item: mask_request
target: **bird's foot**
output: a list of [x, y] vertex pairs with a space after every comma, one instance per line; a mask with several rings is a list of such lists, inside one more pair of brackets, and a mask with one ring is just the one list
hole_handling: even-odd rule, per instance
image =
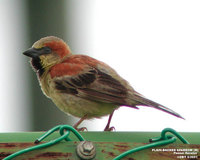
[[74, 128], [78, 131], [88, 131], [86, 127], [82, 127], [80, 128]]
[[116, 130], [114, 126], [110, 127], [107, 127], [103, 130], [106, 131], [115, 131]]

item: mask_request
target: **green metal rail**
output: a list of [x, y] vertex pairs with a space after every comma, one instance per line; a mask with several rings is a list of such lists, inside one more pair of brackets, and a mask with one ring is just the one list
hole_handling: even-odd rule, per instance
[[[161, 146], [148, 148], [153, 143], [149, 143], [149, 139], [160, 137], [161, 133], [155, 132], [80, 132], [80, 133], [84, 139], [78, 138], [74, 134], [70, 133], [68, 141], [63, 140], [53, 145], [44, 148], [38, 149], [19, 155], [12, 159], [17, 160], [37, 160], [35, 159], [44, 160], [67, 160], [78, 160], [80, 159], [77, 153], [77, 145], [80, 143], [79, 140], [83, 140], [92, 141], [95, 147], [96, 151], [96, 155], [94, 160], [111, 160], [115, 159], [118, 160], [119, 155], [128, 151], [133, 151], [133, 149], [137, 149], [131, 154], [127, 154], [123, 159], [132, 160], [157, 160], [155, 159], [164, 160], [171, 160], [179, 159], [183, 160], [196, 159], [200, 159], [200, 133], [180, 133], [181, 136], [188, 140], [191, 144], [184, 144], [179, 140], [174, 140], [175, 142], [170, 144]], [[44, 134], [44, 132], [30, 132], [26, 133], [0, 133], [0, 160], [14, 153], [29, 147], [34, 147], [39, 146], [33, 142]], [[59, 138], [64, 134], [64, 130], [63, 133], [55, 132], [44, 139], [46, 140], [42, 142], [38, 145], [47, 144], [44, 142], [52, 142], [53, 139], [57, 140]], [[149, 149], [140, 150], [141, 146], [145, 146]], [[170, 133], [169, 139], [175, 138]], [[140, 152], [135, 152], [137, 150]]]

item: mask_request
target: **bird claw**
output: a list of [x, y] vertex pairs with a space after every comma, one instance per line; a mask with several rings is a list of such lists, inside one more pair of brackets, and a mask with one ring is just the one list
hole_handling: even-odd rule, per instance
[[111, 127], [103, 129], [105, 130], [103, 131], [115, 131], [116, 130], [114, 126]]
[[82, 128], [74, 128], [78, 131], [87, 131], [89, 130], [85, 127], [80, 127]]

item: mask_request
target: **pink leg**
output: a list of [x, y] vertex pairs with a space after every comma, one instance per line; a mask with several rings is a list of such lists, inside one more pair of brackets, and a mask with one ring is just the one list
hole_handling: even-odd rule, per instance
[[113, 127], [110, 127], [111, 120], [113, 115], [114, 111], [109, 115], [109, 118], [106, 126], [104, 130], [105, 131], [112, 131], [116, 128]]
[[75, 126], [73, 126], [76, 130], [81, 131], [87, 130], [87, 128], [86, 127], [78, 128], [77, 128], [87, 117], [87, 115], [86, 115], [82, 117], [78, 122], [73, 125]]

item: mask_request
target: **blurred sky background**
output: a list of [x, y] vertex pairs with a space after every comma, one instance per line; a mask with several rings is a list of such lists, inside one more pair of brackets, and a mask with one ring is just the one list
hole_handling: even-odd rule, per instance
[[[0, 85], [0, 132], [31, 131], [35, 131], [46, 130], [58, 124], [74, 124], [78, 119], [66, 115], [56, 108], [54, 104], [42, 94], [35, 74], [30, 67], [28, 58], [22, 55], [22, 52], [31, 47], [34, 42], [45, 36], [52, 35], [57, 36], [65, 40], [69, 45], [73, 53], [80, 54], [86, 54], [105, 62], [111, 66], [134, 87], [136, 91], [140, 92], [148, 98], [166, 106], [181, 114], [186, 120], [179, 119], [163, 112], [151, 108], [141, 107], [139, 111], [126, 107], [122, 107], [115, 112], [111, 124], [118, 131], [161, 131], [163, 128], [170, 127], [178, 131], [196, 132], [200, 132], [199, 124], [200, 120], [200, 25], [200, 1], [170, 0], [166, 1], [156, 0], [146, 1], [142, 0], [138, 1], [128, 0], [86, 0], [82, 1], [74, 0], [4, 0], [0, 0], [0, 65], [1, 72]], [[108, 117], [102, 119], [85, 121], [81, 126], [85, 126], [90, 130], [102, 131], [106, 125]]]

